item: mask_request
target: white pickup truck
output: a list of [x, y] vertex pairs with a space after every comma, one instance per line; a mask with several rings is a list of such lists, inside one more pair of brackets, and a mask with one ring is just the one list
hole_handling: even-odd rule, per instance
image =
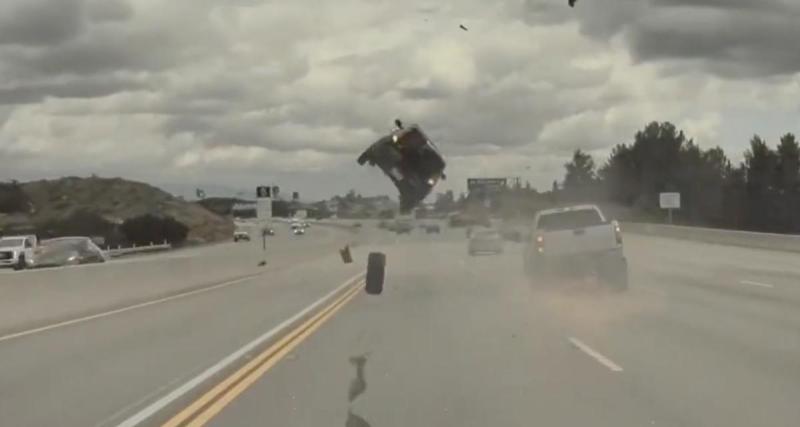
[[33, 264], [35, 251], [38, 245], [38, 241], [36, 235], [21, 235], [19, 236], [5, 236], [0, 239], [0, 267], [12, 267], [17, 270], [21, 270], [29, 267]]
[[594, 274], [610, 287], [617, 290], [627, 290], [628, 283], [627, 262], [623, 252], [623, 244], [620, 226], [616, 221], [608, 221], [598, 207], [593, 205], [574, 206], [540, 211], [535, 217], [530, 235], [524, 251], [524, 261], [525, 273], [533, 280], [555, 274]]

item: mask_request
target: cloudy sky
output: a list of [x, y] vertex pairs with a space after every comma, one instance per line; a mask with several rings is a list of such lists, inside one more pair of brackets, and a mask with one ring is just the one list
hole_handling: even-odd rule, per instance
[[394, 193], [393, 188], [377, 169], [356, 166], [355, 157], [380, 135], [390, 130], [393, 118], [420, 123], [448, 157], [448, 179], [441, 189], [463, 190], [467, 176], [519, 176], [542, 189], [563, 175], [562, 166], [574, 148], [589, 150], [600, 163], [614, 144], [630, 141], [634, 132], [651, 120], [675, 122], [704, 147], [720, 145], [738, 161], [752, 133], [758, 133], [774, 142], [781, 132], [800, 132], [800, 3], [796, 0], [580, 0], [573, 10], [562, 0], [295, 0], [1, 0], [0, 5], [0, 180], [76, 175], [121, 176], [163, 185], [169, 188], [251, 189], [255, 184], [274, 183], [314, 199], [355, 188], [367, 194]]

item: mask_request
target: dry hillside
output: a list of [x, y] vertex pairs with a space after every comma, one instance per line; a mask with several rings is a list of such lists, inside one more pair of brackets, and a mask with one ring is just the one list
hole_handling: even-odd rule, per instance
[[148, 184], [116, 178], [86, 178], [68, 177], [55, 180], [44, 180], [28, 182], [21, 185], [30, 202], [28, 212], [5, 216], [5, 222], [13, 221], [16, 227], [29, 223], [33, 225], [67, 217], [77, 211], [86, 211], [98, 214], [112, 222], [119, 223], [129, 218], [149, 213], [164, 216], [170, 216], [190, 227], [188, 242], [201, 243], [228, 239], [233, 231], [233, 224], [231, 220], [211, 212], [199, 205], [184, 201]]

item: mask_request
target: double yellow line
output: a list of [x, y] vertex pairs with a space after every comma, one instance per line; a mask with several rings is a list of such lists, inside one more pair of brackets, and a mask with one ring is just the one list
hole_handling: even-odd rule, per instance
[[227, 405], [251, 386], [270, 369], [284, 357], [318, 329], [339, 310], [357, 295], [363, 284], [363, 279], [358, 281], [322, 310], [288, 333], [257, 356], [169, 420], [161, 427], [198, 427], [203, 426], [222, 411]]

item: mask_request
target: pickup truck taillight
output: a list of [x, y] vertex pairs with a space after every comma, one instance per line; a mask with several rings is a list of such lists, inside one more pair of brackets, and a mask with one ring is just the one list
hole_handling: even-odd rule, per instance
[[536, 249], [538, 253], [543, 253], [544, 251], [544, 237], [541, 235], [537, 235], [535, 239], [535, 243]]
[[622, 245], [623, 243], [621, 228], [619, 224], [615, 222], [613, 225], [614, 227], [614, 231], [617, 245]]

